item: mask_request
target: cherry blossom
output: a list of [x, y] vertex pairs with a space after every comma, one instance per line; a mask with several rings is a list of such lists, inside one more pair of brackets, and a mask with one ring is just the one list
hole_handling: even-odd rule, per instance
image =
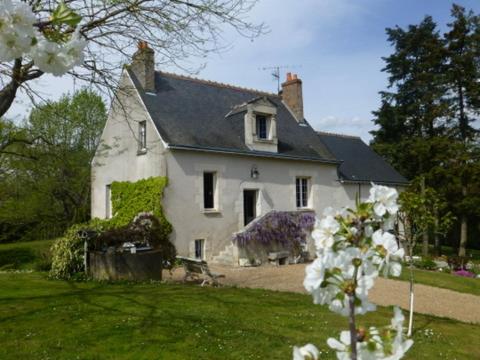
[[317, 360], [319, 357], [319, 352], [317, 348], [313, 345], [312, 344], [308, 344], [304, 346], [299, 348], [299, 347], [294, 346], [293, 351], [293, 360]]

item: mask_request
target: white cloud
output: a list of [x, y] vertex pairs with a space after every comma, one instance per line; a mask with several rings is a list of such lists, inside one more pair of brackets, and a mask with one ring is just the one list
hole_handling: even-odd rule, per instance
[[340, 118], [332, 115], [322, 118], [317, 121], [311, 122], [312, 127], [319, 131], [329, 132], [342, 134], [349, 135], [360, 136], [364, 141], [368, 143], [372, 137], [368, 132], [375, 128], [373, 123], [369, 120], [358, 117], [346, 118]]

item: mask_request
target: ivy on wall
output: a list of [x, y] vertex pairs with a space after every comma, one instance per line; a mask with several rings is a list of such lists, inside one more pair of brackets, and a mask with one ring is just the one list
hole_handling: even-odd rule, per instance
[[78, 230], [88, 229], [99, 231], [122, 227], [130, 224], [137, 214], [143, 212], [151, 212], [158, 218], [160, 225], [161, 236], [168, 237], [172, 230], [172, 226], [165, 217], [162, 206], [161, 201], [164, 189], [168, 182], [167, 177], [152, 177], [147, 179], [143, 179], [136, 182], [114, 182], [111, 186], [111, 197], [113, 218], [104, 220], [98, 219], [93, 219], [86, 223], [73, 225], [70, 229], [67, 230], [64, 236], [56, 241], [52, 247], [52, 268], [50, 274], [53, 278], [69, 279], [73, 274], [84, 271], [83, 266], [83, 246], [84, 240], [78, 236]]
[[150, 177], [152, 178], [143, 179], [136, 182], [114, 182], [111, 184], [112, 218], [108, 221], [113, 228], [124, 226], [130, 223], [139, 212], [151, 212], [159, 219], [162, 229], [167, 237], [172, 232], [172, 227], [166, 218], [164, 214], [161, 202], [164, 190], [168, 183], [167, 177]]

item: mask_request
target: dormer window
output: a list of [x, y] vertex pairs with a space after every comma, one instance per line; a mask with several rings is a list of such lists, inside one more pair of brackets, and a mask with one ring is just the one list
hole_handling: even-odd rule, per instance
[[257, 113], [256, 118], [256, 127], [258, 139], [264, 139], [264, 140], [268, 139], [267, 122], [267, 117], [264, 115], [258, 115]]
[[138, 134], [139, 139], [138, 142], [139, 146], [138, 149], [138, 153], [141, 154], [146, 153], [147, 149], [147, 146], [146, 141], [147, 143], [146, 136], [146, 121], [141, 121], [140, 123], [139, 121]]

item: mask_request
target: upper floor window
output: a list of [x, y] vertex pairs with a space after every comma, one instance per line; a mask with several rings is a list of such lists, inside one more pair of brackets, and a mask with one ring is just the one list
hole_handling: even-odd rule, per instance
[[213, 172], [204, 172], [203, 176], [204, 194], [204, 209], [209, 210], [215, 209], [215, 188], [216, 174]]
[[139, 141], [139, 152], [146, 152], [147, 148], [146, 139], [146, 121], [142, 121], [140, 122], [139, 123], [138, 133]]
[[105, 188], [106, 192], [105, 193], [105, 217], [106, 219], [110, 219], [112, 217], [112, 213], [111, 194], [111, 186], [109, 183]]
[[258, 139], [268, 139], [267, 122], [267, 117], [264, 115], [256, 115], [256, 130]]
[[296, 204], [297, 208], [307, 208], [308, 206], [308, 191], [309, 179], [305, 177], [297, 177], [296, 180]]

